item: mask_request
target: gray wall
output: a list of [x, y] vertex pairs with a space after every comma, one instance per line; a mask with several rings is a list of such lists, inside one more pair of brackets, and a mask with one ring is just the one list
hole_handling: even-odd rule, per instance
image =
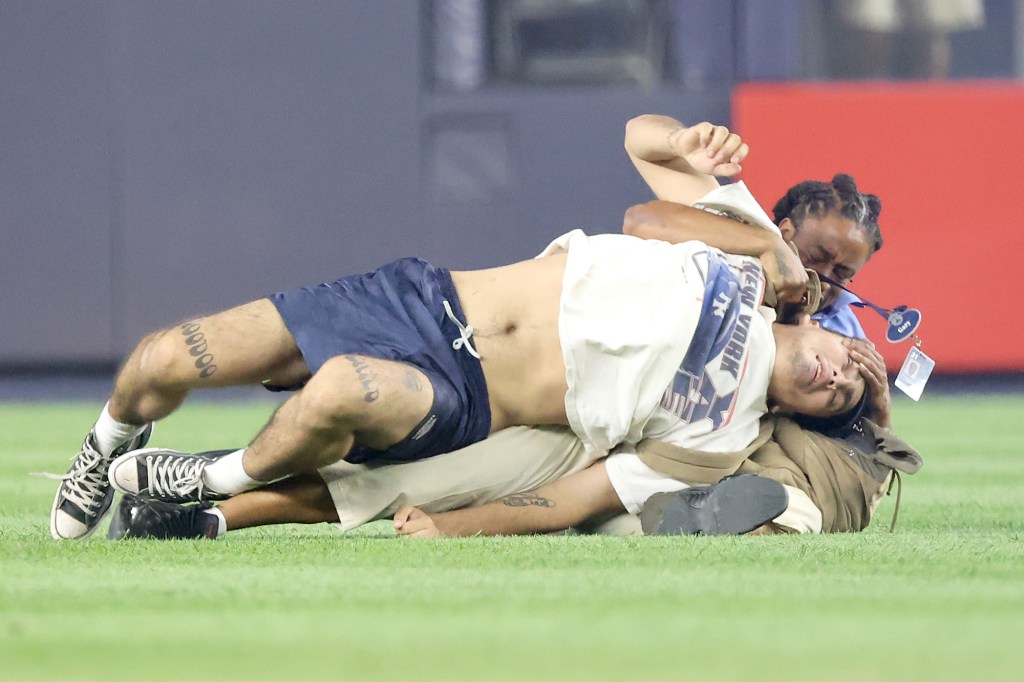
[[402, 255], [419, 255], [454, 268], [485, 267], [528, 257], [566, 229], [618, 230], [625, 206], [649, 198], [621, 149], [623, 124], [633, 114], [654, 110], [697, 119], [728, 120], [728, 83], [696, 92], [628, 88], [490, 88], [466, 94], [437, 94], [424, 86], [423, 6], [408, 0], [309, 2], [187, 2], [0, 0], [0, 368], [115, 362], [146, 332], [192, 315], [233, 305], [265, 294], [371, 268]]

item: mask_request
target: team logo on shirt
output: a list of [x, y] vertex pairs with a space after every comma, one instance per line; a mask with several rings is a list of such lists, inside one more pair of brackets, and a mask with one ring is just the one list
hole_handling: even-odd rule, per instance
[[754, 259], [744, 259], [738, 277], [718, 251], [707, 251], [694, 255], [695, 263], [707, 284], [701, 312], [693, 339], [672, 383], [662, 397], [661, 406], [687, 424], [710, 418], [714, 429], [718, 429], [731, 419], [738, 385], [747, 365], [747, 343], [751, 321], [759, 302], [761, 283], [761, 268]]

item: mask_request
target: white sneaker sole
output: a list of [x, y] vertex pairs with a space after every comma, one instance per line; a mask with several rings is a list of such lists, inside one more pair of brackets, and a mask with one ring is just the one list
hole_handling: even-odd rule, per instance
[[[51, 537], [56, 541], [86, 539], [96, 532], [113, 506], [114, 494], [111, 492], [104, 508], [97, 517], [96, 521], [91, 528], [86, 528], [84, 533], [77, 535], [62, 535], [58, 530], [58, 514], [64, 512], [59, 512], [58, 508], [61, 497], [61, 491], [63, 487], [63, 481], [58, 489], [51, 507], [50, 524]], [[149, 431], [146, 441], [150, 440], [155, 429], [155, 425], [151, 423], [147, 427]], [[108, 483], [110, 479], [110, 470], [108, 467]], [[81, 523], [76, 520], [71, 519], [76, 523]]]

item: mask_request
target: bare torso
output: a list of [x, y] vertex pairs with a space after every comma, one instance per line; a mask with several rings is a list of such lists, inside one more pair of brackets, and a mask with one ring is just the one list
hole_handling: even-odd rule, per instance
[[488, 270], [455, 272], [451, 273], [467, 322], [474, 327], [472, 343], [480, 354], [488, 389], [492, 418], [492, 432], [511, 425], [567, 424], [565, 408], [566, 380], [558, 328], [559, 306], [566, 255], [557, 254]]

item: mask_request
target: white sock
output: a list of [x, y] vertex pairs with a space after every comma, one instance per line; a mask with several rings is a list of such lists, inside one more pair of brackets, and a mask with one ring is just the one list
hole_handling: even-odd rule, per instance
[[147, 425], [133, 425], [117, 421], [109, 414], [109, 401], [104, 407], [93, 429], [96, 448], [103, 456], [109, 456], [115, 449], [141, 433]]
[[243, 466], [242, 461], [245, 449], [243, 448], [218, 459], [204, 468], [203, 479], [206, 485], [214, 491], [233, 495], [259, 487], [265, 484], [250, 477], [246, 472]]
[[209, 509], [203, 510], [204, 513], [214, 515], [218, 520], [218, 526], [217, 535], [218, 537], [226, 533], [228, 529], [227, 528], [226, 519], [223, 514], [218, 508], [214, 507]]

